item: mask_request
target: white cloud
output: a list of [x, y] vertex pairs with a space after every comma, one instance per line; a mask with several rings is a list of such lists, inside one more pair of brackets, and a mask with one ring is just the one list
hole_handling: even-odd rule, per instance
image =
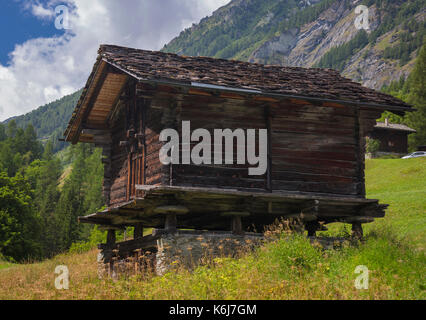
[[40, 4], [32, 4], [31, 9], [33, 15], [40, 18], [52, 18], [54, 15], [55, 14], [53, 10], [48, 9], [44, 7]]
[[124, 1], [110, 0], [69, 0], [65, 1], [53, 0], [42, 2], [35, 0], [25, 0], [25, 8], [38, 18], [55, 23], [55, 5], [67, 3], [71, 9], [70, 20], [71, 29], [60, 37], [32, 39], [15, 47], [7, 66], [0, 65], [0, 94], [1, 100], [0, 121], [31, 111], [39, 106], [71, 93], [83, 87], [95, 60], [100, 43], [114, 44], [152, 50], [158, 50], [184, 29], [230, 1], [228, 0], [128, 0]]

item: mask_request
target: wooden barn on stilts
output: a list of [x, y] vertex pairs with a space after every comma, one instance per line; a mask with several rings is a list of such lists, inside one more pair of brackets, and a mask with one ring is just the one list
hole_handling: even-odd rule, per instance
[[[65, 140], [74, 144], [79, 142], [90, 143], [103, 149], [105, 173], [103, 190], [107, 209], [79, 219], [81, 223], [97, 224], [108, 230], [108, 242], [101, 245], [100, 261], [105, 267], [105, 272], [114, 272], [111, 264], [134, 257], [135, 261], [145, 252], [164, 256], [166, 242], [178, 247], [190, 242], [190, 237], [197, 237], [215, 246], [226, 237], [242, 240], [254, 238], [277, 218], [299, 218], [304, 224], [311, 237], [325, 224], [335, 222], [350, 223], [355, 236], [362, 237], [362, 224], [384, 216], [387, 205], [365, 198], [364, 160], [365, 156], [365, 138], [373, 129], [382, 112], [386, 110], [399, 114], [410, 111], [410, 106], [393, 97], [362, 86], [342, 77], [334, 70], [271, 66], [203, 57], [189, 57], [102, 44], [96, 62], [64, 135]], [[190, 123], [191, 130], [204, 129], [212, 134], [211, 147], [217, 147], [218, 141], [213, 138], [215, 130], [257, 130], [256, 139], [260, 140], [260, 129], [267, 134], [267, 145], [256, 144], [255, 153], [266, 150], [266, 168], [262, 175], [249, 175], [249, 169], [254, 166], [248, 162], [237, 162], [237, 151], [246, 148], [246, 140], [234, 138], [231, 142], [232, 160], [224, 163], [196, 163], [183, 161], [166, 164], [160, 159], [162, 149], [169, 142], [160, 140], [163, 129], [173, 129], [182, 137], [185, 123]], [[129, 226], [134, 227], [134, 240], [115, 243], [115, 231]], [[178, 149], [190, 152], [198, 144], [193, 141], [186, 143], [180, 139]], [[143, 237], [143, 228], [155, 228], [153, 234]], [[220, 142], [220, 150], [224, 152], [225, 146]]]

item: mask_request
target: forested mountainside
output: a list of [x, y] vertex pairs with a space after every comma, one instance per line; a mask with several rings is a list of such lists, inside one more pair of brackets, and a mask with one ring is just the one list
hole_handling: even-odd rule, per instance
[[[372, 88], [379, 89], [392, 81], [407, 77], [412, 70], [418, 51], [422, 44], [425, 33], [425, 22], [426, 10], [424, 0], [368, 0], [362, 1], [340, 0], [234, 0], [227, 5], [214, 12], [212, 16], [204, 18], [199, 23], [185, 30], [168, 44], [164, 46], [163, 51], [187, 55], [211, 56], [221, 58], [242, 60], [267, 64], [274, 64], [292, 66], [333, 68], [341, 71], [343, 75]], [[362, 4], [369, 8], [369, 30], [358, 30], [354, 23], [356, 16], [355, 7]]]
[[8, 119], [4, 123], [6, 124], [13, 120], [14, 120], [19, 128], [26, 128], [30, 123], [37, 133], [39, 140], [52, 140], [52, 151], [55, 153], [67, 146], [67, 144], [58, 140], [62, 137], [69, 120], [81, 94], [81, 90], [80, 90], [72, 94], [40, 107], [24, 115]]

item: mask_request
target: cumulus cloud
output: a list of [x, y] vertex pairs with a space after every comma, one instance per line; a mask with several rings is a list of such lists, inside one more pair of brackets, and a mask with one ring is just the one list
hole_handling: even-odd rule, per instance
[[0, 64], [0, 95], [2, 99], [0, 111], [0, 122], [12, 116], [20, 115], [81, 88], [84, 84], [95, 60], [99, 45], [103, 43], [120, 45], [152, 50], [159, 50], [183, 29], [198, 21], [203, 17], [209, 15], [216, 9], [230, 1], [228, 0], [130, 0], [123, 1], [111, 0], [52, 0], [41, 2], [37, 0], [25, 0], [24, 4], [26, 9], [38, 18], [54, 23], [58, 16], [58, 12], [54, 13], [56, 6], [65, 3], [70, 9], [70, 28], [62, 36], [33, 39], [22, 44], [18, 44], [10, 55], [10, 60], [6, 67]]

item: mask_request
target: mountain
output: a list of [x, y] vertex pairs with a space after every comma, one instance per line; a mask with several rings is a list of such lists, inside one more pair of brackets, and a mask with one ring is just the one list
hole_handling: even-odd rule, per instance
[[[416, 57], [424, 39], [426, 10], [423, 0], [366, 0], [362, 1], [344, 0], [232, 0], [229, 4], [216, 10], [212, 15], [184, 30], [161, 50], [183, 55], [206, 56], [288, 66], [317, 67], [337, 69], [345, 76], [376, 90], [408, 76], [412, 71]], [[24, 127], [31, 122], [36, 130], [40, 139], [45, 140], [51, 138], [54, 142], [54, 151], [58, 151], [66, 145], [59, 141], [81, 93], [77, 92], [41, 107], [25, 115], [8, 119], [5, 123], [14, 119], [19, 127]], [[369, 8], [369, 30], [358, 30], [355, 26], [355, 7], [362, 4]]]
[[[425, 35], [425, 21], [426, 11], [423, 0], [368, 0], [364, 1], [338, 0], [233, 0], [227, 5], [217, 10], [209, 17], [204, 18], [200, 22], [185, 30], [161, 50], [184, 55], [197, 55], [287, 66], [318, 67], [332, 68], [340, 71], [343, 75], [374, 89], [380, 89], [385, 85], [402, 77], [406, 78], [413, 68], [414, 62]], [[356, 7], [362, 4], [368, 6], [369, 30], [360, 30], [355, 27]]]
[[24, 128], [31, 123], [35, 129], [40, 140], [45, 140], [52, 139], [53, 147], [53, 151], [56, 152], [67, 146], [67, 144], [59, 141], [63, 134], [73, 111], [80, 97], [82, 90], [81, 90], [55, 101], [40, 107], [24, 115], [11, 118], [4, 121], [4, 124], [14, 120], [19, 128]]

